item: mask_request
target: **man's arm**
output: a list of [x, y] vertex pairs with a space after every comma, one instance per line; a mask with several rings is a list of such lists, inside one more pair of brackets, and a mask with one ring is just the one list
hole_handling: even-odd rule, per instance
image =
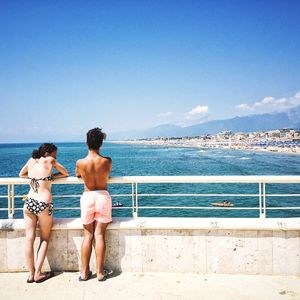
[[109, 157], [104, 157], [106, 160], [105, 164], [109, 172], [110, 173], [112, 169], [112, 159]]

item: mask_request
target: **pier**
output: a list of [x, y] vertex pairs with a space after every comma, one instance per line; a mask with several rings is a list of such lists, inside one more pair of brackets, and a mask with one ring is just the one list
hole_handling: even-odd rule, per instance
[[[268, 217], [268, 210], [299, 210], [298, 199], [300, 195], [291, 191], [280, 195], [268, 193], [268, 184], [300, 184], [300, 176], [130, 176], [111, 178], [109, 184], [128, 184], [131, 192], [127, 194], [112, 195], [114, 200], [118, 200], [120, 196], [130, 198], [131, 207], [117, 207], [113, 209], [128, 209], [131, 217], [116, 217], [107, 229], [106, 267], [115, 271], [113, 277], [101, 286], [94, 279], [80, 286], [77, 280], [80, 264], [80, 251], [83, 235], [82, 225], [79, 218], [55, 218], [47, 257], [44, 264], [45, 270], [55, 271], [57, 276], [44, 284], [48, 290], [63, 288], [45, 299], [53, 299], [59, 294], [74, 295], [74, 299], [89, 299], [97, 292], [115, 299], [129, 295], [133, 299], [213, 299], [240, 299], [251, 299], [246, 295], [253, 295], [252, 299], [299, 299], [300, 253], [300, 218], [276, 218]], [[23, 252], [25, 237], [23, 219], [14, 218], [15, 213], [23, 208], [15, 206], [15, 201], [23, 196], [15, 193], [16, 185], [28, 185], [28, 180], [19, 178], [0, 178], [0, 185], [6, 186], [7, 195], [1, 195], [1, 201], [7, 201], [7, 207], [0, 210], [7, 212], [7, 218], [0, 220], [0, 273], [0, 281], [8, 298], [30, 290], [33, 294], [42, 295], [33, 286], [24, 287], [25, 277], [26, 266]], [[173, 209], [171, 197], [180, 197], [184, 199], [191, 197], [211, 197], [215, 199], [226, 197], [253, 197], [257, 199], [257, 207], [228, 207], [223, 209], [237, 211], [253, 210], [257, 212], [257, 218], [243, 218], [143, 217], [142, 212], [148, 209], [162, 209], [169, 211]], [[175, 184], [185, 183], [202, 184], [207, 183], [224, 184], [239, 183], [256, 185], [257, 193], [249, 194], [243, 192], [226, 194], [219, 194], [212, 190], [210, 194], [189, 193], [173, 194], [152, 192], [144, 193], [140, 190], [141, 185], [158, 183]], [[292, 207], [279, 206], [275, 207], [268, 205], [269, 199], [277, 199], [284, 197], [291, 197], [296, 200]], [[157, 202], [145, 207], [141, 199], [153, 196], [169, 199], [170, 205], [157, 207]], [[176, 209], [188, 210], [218, 210], [217, 206], [176, 206]], [[83, 184], [80, 179], [72, 177], [55, 180], [54, 184]], [[11, 290], [10, 276], [14, 277], [20, 289], [16, 291]], [[95, 271], [95, 258], [92, 254], [91, 269]], [[139, 290], [131, 291], [127, 286], [132, 287], [139, 284]], [[79, 207], [59, 207], [55, 209], [79, 209]], [[250, 291], [251, 284], [255, 286], [255, 291]], [[37, 233], [35, 249], [39, 242]], [[72, 197], [81, 195], [63, 195]], [[117, 286], [123, 286], [122, 291]]]
[[[269, 207], [267, 200], [278, 195], [268, 194], [266, 186], [270, 184], [300, 184], [300, 176], [129, 176], [111, 178], [109, 184], [128, 184], [131, 188], [131, 193], [124, 195], [131, 199], [131, 207], [121, 207], [115, 209], [127, 209], [131, 210], [131, 216], [126, 218], [114, 218], [107, 230], [107, 257], [106, 265], [110, 268], [120, 272], [186, 272], [211, 274], [249, 274], [272, 275], [300, 275], [300, 218], [267, 218], [269, 209], [294, 210], [299, 210], [297, 203], [292, 207]], [[258, 194], [250, 194], [257, 199], [258, 207], [228, 207], [227, 210], [256, 210], [259, 218], [198, 218], [140, 217], [142, 209], [159, 209], [172, 210], [171, 206], [159, 207], [155, 204], [149, 207], [140, 205], [141, 198], [156, 195], [157, 193], [144, 194], [139, 192], [139, 185], [156, 183], [192, 183], [196, 184], [209, 183], [241, 183], [257, 185]], [[8, 218], [0, 220], [0, 253], [2, 258], [0, 262], [0, 272], [26, 271], [25, 260], [22, 251], [25, 239], [23, 219], [17, 219], [13, 218], [15, 211], [23, 208], [16, 208], [14, 202], [16, 198], [21, 196], [14, 193], [16, 185], [27, 185], [29, 180], [18, 178], [1, 178], [0, 184], [7, 187], [7, 194], [0, 197], [6, 197], [8, 202], [7, 208]], [[57, 271], [78, 271], [80, 267], [80, 250], [83, 232], [80, 218], [55, 218], [48, 254], [45, 265], [47, 269]], [[83, 184], [80, 179], [72, 177], [57, 180], [52, 184]], [[181, 206], [177, 209], [202, 209], [217, 210], [217, 207], [194, 207]], [[290, 193], [280, 196], [299, 198], [300, 194]], [[229, 194], [240, 198], [244, 195], [241, 190], [238, 194]], [[173, 195], [160, 193], [159, 195], [169, 197]], [[191, 194], [180, 194], [184, 199]], [[201, 198], [208, 194], [195, 194]], [[213, 192], [209, 195], [221, 196]], [[92, 261], [93, 268], [96, 261]], [[117, 194], [112, 197], [117, 199]]]

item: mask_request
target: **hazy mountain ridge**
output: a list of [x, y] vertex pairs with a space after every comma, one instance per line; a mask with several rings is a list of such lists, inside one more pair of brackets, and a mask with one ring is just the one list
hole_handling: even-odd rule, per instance
[[110, 135], [110, 139], [133, 139], [146, 138], [169, 137], [194, 136], [208, 134], [215, 134], [222, 131], [227, 130], [234, 132], [250, 132], [272, 130], [283, 128], [289, 128], [300, 129], [300, 105], [285, 112], [281, 112], [269, 114], [256, 114], [244, 116], [238, 116], [233, 118], [222, 120], [215, 120], [186, 127], [182, 127], [171, 124], [164, 124], [145, 130], [138, 130], [114, 133]]

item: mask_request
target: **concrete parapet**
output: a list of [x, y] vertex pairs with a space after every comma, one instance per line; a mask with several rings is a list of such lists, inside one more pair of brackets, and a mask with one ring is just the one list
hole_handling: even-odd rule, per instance
[[[113, 223], [108, 226], [106, 238], [107, 243], [106, 258], [107, 267], [115, 270], [129, 272], [187, 272], [204, 273], [280, 275], [300, 275], [300, 219], [227, 219], [173, 218], [145, 218], [129, 219], [115, 218]], [[45, 269], [57, 271], [76, 271], [80, 269], [80, 251], [83, 234], [80, 219], [55, 219], [50, 242], [48, 254], [45, 264]], [[23, 219], [16, 220], [0, 220], [0, 272], [26, 271], [24, 252], [25, 235]], [[95, 258], [92, 254], [91, 267], [95, 271]], [[39, 241], [38, 231], [35, 245], [37, 249]]]

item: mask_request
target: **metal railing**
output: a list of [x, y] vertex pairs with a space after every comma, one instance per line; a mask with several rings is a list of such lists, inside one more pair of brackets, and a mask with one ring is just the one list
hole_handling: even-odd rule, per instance
[[[266, 218], [266, 210], [300, 210], [300, 206], [282, 207], [271, 207], [267, 206], [267, 198], [286, 197], [300, 197], [300, 194], [294, 193], [273, 193], [267, 194], [266, 184], [300, 184], [300, 176], [126, 176], [124, 177], [114, 177], [109, 180], [109, 184], [131, 184], [131, 192], [124, 194], [112, 194], [112, 198], [119, 197], [131, 197], [131, 206], [115, 208], [118, 209], [131, 209], [131, 213], [134, 218], [139, 217], [139, 210], [144, 209], [162, 209], [209, 210], [218, 210], [222, 209], [231, 210], [257, 210], [259, 213], [259, 218]], [[258, 184], [258, 193], [165, 193], [139, 193], [139, 184], [160, 184], [162, 183], [167, 184], [171, 183], [186, 184], [209, 184], [213, 183], [230, 184]], [[258, 206], [244, 207], [221, 207], [199, 206], [143, 206], [139, 204], [141, 199], [146, 197], [163, 197], [167, 198], [172, 197], [220, 197], [254, 197], [258, 199]], [[30, 180], [19, 178], [0, 178], [0, 186], [7, 186], [7, 195], [0, 195], [0, 198], [7, 198], [7, 208], [0, 208], [0, 211], [7, 211], [9, 218], [13, 218], [16, 210], [22, 210], [22, 208], [15, 208], [15, 198], [21, 198], [24, 196], [15, 194], [15, 185], [28, 185]], [[63, 178], [57, 179], [52, 184], [74, 185], [83, 184], [83, 180], [76, 177]], [[80, 207], [58, 207], [57, 210], [80, 210]], [[79, 197], [82, 195], [53, 195], [53, 197]]]

